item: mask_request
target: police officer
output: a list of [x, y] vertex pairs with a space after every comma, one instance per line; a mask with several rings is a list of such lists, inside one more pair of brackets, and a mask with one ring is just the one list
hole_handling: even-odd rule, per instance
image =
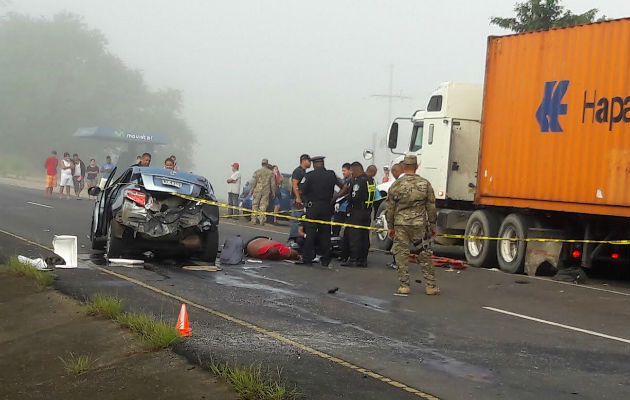
[[[408, 294], [410, 290], [409, 286], [408, 259], [410, 252], [410, 246], [416, 247], [427, 239], [427, 229], [430, 236], [435, 236], [436, 209], [434, 192], [430, 182], [415, 173], [418, 167], [416, 155], [406, 155], [403, 162], [404, 174], [392, 184], [388, 193], [386, 215], [388, 226], [392, 227], [387, 234], [394, 240], [392, 249], [398, 269], [400, 285], [398, 289], [398, 294]], [[423, 272], [426, 286], [426, 295], [439, 295], [439, 289], [436, 285], [433, 264], [431, 258], [432, 253], [430, 249], [421, 250], [418, 259]]]
[[[311, 157], [311, 159], [314, 169], [306, 174], [301, 189], [302, 199], [306, 208], [306, 218], [315, 220], [330, 221], [333, 214], [333, 207], [331, 203], [334, 193], [335, 186], [341, 186], [334, 172], [325, 169], [323, 156]], [[311, 265], [315, 256], [315, 246], [317, 245], [321, 259], [322, 266], [328, 266], [330, 262], [330, 242], [331, 232], [330, 225], [308, 222], [304, 222], [306, 238], [303, 253], [303, 260], [299, 264]]]
[[[345, 223], [369, 227], [371, 222], [371, 215], [375, 194], [376, 187], [374, 179], [365, 174], [362, 164], [355, 162], [351, 165], [353, 178], [351, 182], [348, 209], [348, 217]], [[361, 228], [354, 228], [346, 227], [347, 236], [347, 241], [349, 248], [349, 259], [340, 265], [344, 266], [350, 266], [367, 267], [367, 258], [370, 244], [369, 239], [369, 230]]]

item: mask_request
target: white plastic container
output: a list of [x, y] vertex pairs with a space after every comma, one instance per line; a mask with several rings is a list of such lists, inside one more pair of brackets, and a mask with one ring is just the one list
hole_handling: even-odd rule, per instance
[[76, 236], [66, 235], [55, 235], [53, 239], [53, 248], [55, 253], [65, 260], [66, 265], [58, 265], [54, 268], [77, 268], [78, 264], [77, 255], [77, 245], [78, 241]]

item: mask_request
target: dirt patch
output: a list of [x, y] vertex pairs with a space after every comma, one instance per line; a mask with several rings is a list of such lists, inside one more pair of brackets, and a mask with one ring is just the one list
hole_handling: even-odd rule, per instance
[[[170, 351], [145, 352], [131, 332], [121, 328], [113, 322], [86, 316], [78, 303], [52, 290], [40, 291], [34, 283], [23, 278], [11, 276], [0, 270], [0, 346], [3, 350], [0, 355], [0, 399], [134, 399], [141, 398], [164, 399], [236, 399], [237, 395], [229, 386]], [[66, 371], [62, 359], [68, 359], [71, 355], [88, 356], [92, 361], [89, 371], [77, 375]]]

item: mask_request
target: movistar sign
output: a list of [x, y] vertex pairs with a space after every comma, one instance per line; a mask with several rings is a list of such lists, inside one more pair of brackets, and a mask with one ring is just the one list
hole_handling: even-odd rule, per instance
[[544, 95], [541, 103], [536, 113], [536, 118], [540, 126], [541, 132], [564, 132], [559, 121], [559, 116], [568, 114], [568, 105], [562, 102], [570, 83], [567, 79], [562, 81], [549, 81], [544, 84]]

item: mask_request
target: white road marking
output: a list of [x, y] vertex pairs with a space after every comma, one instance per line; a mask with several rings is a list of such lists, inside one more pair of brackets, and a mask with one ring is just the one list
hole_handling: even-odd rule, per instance
[[622, 342], [630, 344], [630, 340], [601, 333], [567, 325], [545, 320], [520, 314], [512, 312], [491, 307], [483, 306], [484, 309], [517, 317], [537, 322], [559, 327], [604, 338]]
[[52, 208], [50, 209], [54, 208], [54, 207], [47, 205], [34, 202], [27, 201], [26, 203], [29, 204], [33, 205], [47, 208]]

